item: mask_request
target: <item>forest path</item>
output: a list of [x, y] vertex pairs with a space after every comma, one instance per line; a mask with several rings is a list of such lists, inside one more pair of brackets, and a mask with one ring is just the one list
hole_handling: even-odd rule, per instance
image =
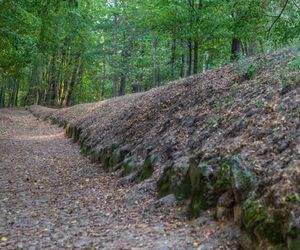
[[219, 244], [223, 245], [222, 249], [235, 249], [232, 242], [223, 243], [228, 238], [227, 231], [222, 231], [224, 227], [206, 217], [201, 218], [198, 222], [188, 223], [183, 215], [179, 213], [176, 207], [158, 208], [154, 195], [150, 195], [145, 199], [140, 200], [129, 185], [121, 185], [114, 174], [104, 172], [98, 165], [90, 163], [88, 159], [80, 155], [78, 145], [67, 139], [62, 129], [42, 121], [36, 120], [29, 112], [19, 109], [0, 109], [0, 249], [188, 249], [202, 245], [209, 240], [210, 247], [200, 249], [214, 249]]

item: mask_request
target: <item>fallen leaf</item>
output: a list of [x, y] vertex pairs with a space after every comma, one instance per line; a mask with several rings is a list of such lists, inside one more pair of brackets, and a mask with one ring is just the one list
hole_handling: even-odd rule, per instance
[[193, 244], [193, 248], [198, 248], [199, 247], [199, 243], [195, 242]]
[[0, 238], [0, 241], [3, 242], [8, 241], [8, 238], [3, 236], [3, 237]]

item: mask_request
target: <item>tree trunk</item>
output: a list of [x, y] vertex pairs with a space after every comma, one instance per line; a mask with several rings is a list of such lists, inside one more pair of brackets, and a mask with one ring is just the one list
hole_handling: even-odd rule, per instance
[[128, 54], [128, 50], [126, 42], [126, 33], [124, 30], [123, 35], [123, 43], [122, 56], [122, 60], [121, 71], [122, 69], [120, 80], [120, 89], [119, 94], [122, 96], [126, 94], [126, 85], [127, 69], [128, 71], [127, 66]]
[[203, 72], [207, 71], [209, 68], [209, 51], [205, 51], [204, 56], [203, 68]]
[[199, 43], [197, 39], [196, 39], [194, 43], [194, 63], [193, 74], [197, 74], [199, 70], [199, 65], [198, 67], [199, 61], [198, 63], [199, 59]]
[[192, 42], [190, 39], [188, 42], [189, 55], [188, 58], [188, 76], [192, 75], [192, 59], [193, 61], [192, 54], [193, 50], [192, 46]]
[[184, 48], [185, 48], [182, 39], [181, 42], [181, 51], [182, 49], [181, 54], [181, 62], [180, 73], [180, 77], [183, 78], [185, 77], [185, 57]]
[[104, 98], [105, 85], [106, 73], [106, 63], [104, 60], [103, 65], [103, 71], [100, 83], [100, 99], [103, 100]]
[[49, 88], [49, 99], [48, 104], [51, 106], [55, 106], [56, 104], [57, 89], [56, 76], [56, 57], [54, 56], [52, 56], [51, 63], [50, 71]]
[[120, 95], [122, 96], [126, 94], [126, 76], [124, 72], [122, 72], [120, 82]]
[[3, 99], [4, 88], [2, 87], [0, 87], [0, 107], [3, 107], [3, 101], [4, 97]]
[[79, 62], [77, 66], [76, 65], [72, 73], [70, 81], [69, 80], [68, 85], [65, 98], [63, 104], [63, 106], [67, 107], [71, 105], [72, 96], [74, 87], [77, 81], [77, 79], [80, 69], [81, 65], [80, 58], [79, 60], [78, 58]]
[[251, 42], [247, 50], [247, 56], [254, 56], [256, 54], [257, 50], [257, 42], [255, 41], [253, 42]]
[[[197, 74], [199, 71], [199, 35], [197, 34], [195, 39], [194, 40], [194, 63], [193, 74]], [[196, 22], [199, 23], [200, 21], [200, 14], [203, 8], [203, 0], [199, 0], [198, 8], [198, 12], [196, 18]]]
[[174, 39], [172, 40], [171, 51], [171, 79], [174, 80], [175, 78], [175, 69], [176, 53], [176, 39]]
[[231, 60], [234, 61], [238, 60], [240, 56], [241, 50], [241, 41], [239, 39], [235, 38], [233, 38], [232, 41], [231, 56]]
[[65, 97], [65, 93], [67, 86], [66, 80], [66, 76], [67, 66], [70, 62], [67, 62], [68, 55], [69, 53], [67, 48], [69, 47], [69, 39], [67, 38], [65, 38], [63, 46], [61, 50], [60, 70], [59, 86], [58, 90], [59, 88], [58, 94], [59, 92], [58, 98], [58, 102], [62, 105], [64, 101]]
[[[114, 50], [114, 54], [115, 58], [112, 60], [114, 60], [113, 65], [113, 71], [114, 69], [113, 76], [113, 97], [115, 97], [117, 96], [118, 80], [118, 75], [117, 71], [118, 66], [116, 62], [118, 51], [118, 18], [117, 14], [114, 14]], [[114, 4], [116, 8], [118, 5], [118, 1], [116, 0], [114, 0]]]
[[14, 106], [18, 106], [18, 100], [19, 88], [19, 84], [17, 81], [16, 86], [16, 88], [14, 92]]
[[159, 60], [157, 60], [157, 54], [158, 42], [158, 38], [154, 38], [153, 41], [154, 58], [153, 63], [153, 80], [154, 86], [160, 86], [160, 67]]

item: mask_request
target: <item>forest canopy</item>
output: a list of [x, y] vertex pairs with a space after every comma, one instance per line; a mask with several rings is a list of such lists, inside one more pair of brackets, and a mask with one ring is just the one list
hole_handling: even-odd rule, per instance
[[0, 107], [21, 106], [35, 104], [50, 106], [68, 106], [85, 102], [91, 102], [130, 93], [145, 91], [151, 88], [162, 85], [174, 80], [203, 72], [208, 70], [248, 56], [266, 53], [270, 51], [299, 41], [300, 29], [300, 0], [124, 0], [0, 0]]

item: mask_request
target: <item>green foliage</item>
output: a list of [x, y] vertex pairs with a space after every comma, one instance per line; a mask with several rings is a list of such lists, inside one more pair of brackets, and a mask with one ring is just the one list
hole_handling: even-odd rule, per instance
[[293, 70], [300, 70], [300, 58], [298, 58], [296, 59], [290, 63], [289, 64], [289, 68]]
[[215, 185], [216, 190], [223, 192], [230, 188], [231, 182], [231, 164], [232, 166], [231, 161], [226, 158], [223, 158], [221, 162], [220, 171], [218, 178]]
[[[230, 62], [232, 54], [231, 49], [233, 38], [237, 39], [241, 45], [239, 58], [257, 53], [261, 53], [292, 42], [299, 38], [300, 19], [299, 8], [300, 0], [290, 1], [284, 10], [284, 14], [277, 20], [279, 14], [283, 7], [281, 1], [241, 0], [192, 1], [172, 0], [132, 0], [95, 0], [85, 1], [61, 0], [55, 1], [43, 0], [39, 1], [29, 0], [8, 0], [0, 2], [0, 106], [26, 105], [34, 103], [48, 105], [71, 105], [84, 102], [90, 102], [138, 91], [144, 91], [176, 79], [205, 71], [211, 68]], [[259, 67], [250, 65], [244, 71], [250, 79]], [[296, 60], [291, 66], [295, 69], [300, 65]], [[273, 22], [272, 29], [267, 30]]]
[[248, 171], [241, 165], [240, 160], [238, 156], [235, 155], [228, 159], [226, 157], [221, 160], [220, 169], [217, 180], [215, 186], [216, 191], [222, 193], [230, 189], [234, 190], [235, 193], [240, 196], [235, 198], [244, 199], [253, 186], [255, 179], [252, 174]]
[[284, 241], [284, 237], [282, 232], [283, 224], [283, 219], [274, 211], [269, 211], [266, 206], [266, 205], [252, 199], [248, 199], [243, 206], [243, 226], [246, 231], [251, 234], [256, 241], [265, 239], [274, 246], [282, 244]]
[[249, 65], [246, 71], [246, 77], [247, 79], [251, 79], [254, 75], [256, 73], [257, 69], [255, 65], [251, 64], [252, 65]]

